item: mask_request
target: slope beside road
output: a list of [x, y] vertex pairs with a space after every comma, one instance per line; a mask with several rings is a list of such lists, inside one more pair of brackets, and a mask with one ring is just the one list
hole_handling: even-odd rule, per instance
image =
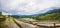
[[5, 22], [6, 25], [10, 28], [21, 28], [19, 27], [18, 26], [16, 23], [15, 24], [12, 18], [7, 18]]

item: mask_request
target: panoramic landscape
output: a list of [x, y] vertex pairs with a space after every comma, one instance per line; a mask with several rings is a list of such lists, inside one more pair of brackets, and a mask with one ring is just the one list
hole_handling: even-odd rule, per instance
[[0, 3], [0, 28], [60, 28], [60, 0], [1, 0]]

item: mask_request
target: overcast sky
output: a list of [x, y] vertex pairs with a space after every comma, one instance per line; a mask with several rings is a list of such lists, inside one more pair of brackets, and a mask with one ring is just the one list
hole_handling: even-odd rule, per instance
[[55, 7], [60, 8], [60, 0], [0, 0], [0, 11], [2, 11], [4, 15], [29, 15], [42, 13], [47, 12], [47, 11], [52, 9], [49, 9]]

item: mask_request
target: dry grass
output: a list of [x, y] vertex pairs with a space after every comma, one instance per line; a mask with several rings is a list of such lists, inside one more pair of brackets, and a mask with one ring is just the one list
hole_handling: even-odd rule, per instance
[[5, 24], [5, 20], [4, 22], [0, 22], [0, 28], [7, 28], [9, 27]]

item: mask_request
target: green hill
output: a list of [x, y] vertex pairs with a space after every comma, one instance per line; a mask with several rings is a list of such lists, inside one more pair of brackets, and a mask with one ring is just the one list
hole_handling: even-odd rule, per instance
[[54, 10], [48, 13], [46, 13], [40, 16], [34, 17], [38, 20], [60, 20], [60, 9], [56, 10], [54, 12]]

